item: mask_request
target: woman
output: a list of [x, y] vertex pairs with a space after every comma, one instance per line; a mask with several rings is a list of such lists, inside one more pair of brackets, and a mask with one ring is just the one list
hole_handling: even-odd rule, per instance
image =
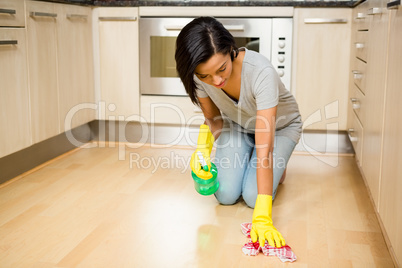
[[253, 242], [259, 241], [263, 247], [266, 239], [271, 246], [280, 247], [286, 245], [282, 236], [272, 224], [272, 201], [275, 197], [278, 184], [284, 179], [287, 163], [300, 137], [302, 123], [297, 104], [290, 92], [285, 88], [273, 66], [265, 57], [258, 53], [244, 48], [237, 48], [233, 36], [213, 17], [198, 17], [183, 28], [177, 39], [175, 56], [178, 73], [192, 102], [200, 106], [205, 117], [205, 123], [200, 128], [197, 150], [192, 156], [191, 167], [194, 173], [203, 178], [210, 178], [211, 174], [201, 168], [196, 152], [200, 151], [210, 167], [209, 157], [215, 139], [216, 147], [215, 163], [218, 169], [219, 188], [215, 194], [218, 201], [225, 205], [234, 204], [241, 196], [249, 207], [254, 208], [251, 235]]

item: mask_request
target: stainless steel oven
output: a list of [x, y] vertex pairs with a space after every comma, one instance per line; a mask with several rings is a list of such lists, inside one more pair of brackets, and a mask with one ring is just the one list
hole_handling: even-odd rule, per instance
[[[187, 95], [176, 71], [175, 58], [174, 60], [176, 38], [182, 28], [194, 18], [178, 18], [146, 17], [140, 19], [139, 23], [140, 31], [140, 84], [141, 94], [146, 95]], [[257, 51], [266, 56], [270, 60], [277, 70], [285, 86], [290, 90], [292, 39], [292, 18], [217, 18], [231, 33], [234, 37], [238, 46]]]

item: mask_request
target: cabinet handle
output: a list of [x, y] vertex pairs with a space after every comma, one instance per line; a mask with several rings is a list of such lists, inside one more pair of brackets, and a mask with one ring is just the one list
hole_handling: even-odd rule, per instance
[[354, 70], [352, 72], [354, 76], [354, 79], [360, 79], [364, 76], [363, 75], [361, 72]]
[[365, 47], [364, 44], [365, 43], [355, 43], [355, 45], [357, 49], [361, 49]]
[[306, 18], [305, 20], [304, 18], [304, 23], [307, 24], [333, 24], [346, 23], [348, 22], [347, 19], [335, 19], [317, 18]]
[[382, 9], [377, 7], [375, 7], [368, 10], [368, 15], [375, 15], [382, 14]]
[[99, 17], [99, 20], [104, 21], [136, 21], [137, 19], [137, 17]]
[[18, 43], [18, 41], [16, 40], [0, 40], [0, 45], [17, 45]]
[[87, 20], [88, 16], [87, 15], [73, 14], [67, 14], [66, 17], [68, 19], [78, 19]]
[[360, 103], [358, 99], [356, 98], [351, 98], [350, 100], [352, 104], [352, 108], [355, 109], [353, 110], [360, 109]]
[[388, 2], [387, 5], [387, 9], [398, 9], [398, 6], [402, 5], [401, 4], [401, 0], [393, 0], [395, 1]]
[[8, 9], [4, 9], [0, 8], [0, 14], [7, 14], [12, 15], [16, 14], [16, 10]]
[[32, 18], [38, 17], [42, 17], [57, 18], [57, 14], [53, 13], [37, 12], [30, 12], [30, 17], [34, 17]]
[[360, 12], [358, 13], [357, 14], [356, 19], [365, 19], [365, 14]]
[[348, 136], [351, 142], [357, 142], [358, 140], [358, 138], [352, 135], [355, 133], [355, 132], [353, 128], [349, 128], [351, 129], [348, 129]]

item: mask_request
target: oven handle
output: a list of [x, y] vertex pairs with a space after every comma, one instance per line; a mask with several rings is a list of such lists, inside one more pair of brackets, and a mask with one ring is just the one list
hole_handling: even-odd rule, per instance
[[99, 20], [102, 21], [137, 21], [137, 17], [133, 16], [134, 17], [99, 17]]
[[[244, 25], [222, 25], [229, 31], [244, 31], [245, 29]], [[181, 31], [184, 26], [182, 25], [166, 25], [165, 28], [168, 31]]]

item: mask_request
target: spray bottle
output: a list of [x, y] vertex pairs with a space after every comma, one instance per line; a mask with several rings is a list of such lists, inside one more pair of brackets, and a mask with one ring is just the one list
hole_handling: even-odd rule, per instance
[[210, 170], [208, 170], [208, 166], [201, 152], [198, 151], [197, 153], [202, 169], [207, 172], [209, 171], [212, 175], [212, 178], [208, 179], [204, 179], [200, 178], [192, 171], [191, 170], [193, 181], [194, 179], [194, 184], [196, 191], [202, 195], [210, 195], [215, 193], [219, 187], [219, 183], [217, 179], [217, 176], [218, 172], [216, 167], [214, 163], [211, 162], [211, 166]]

